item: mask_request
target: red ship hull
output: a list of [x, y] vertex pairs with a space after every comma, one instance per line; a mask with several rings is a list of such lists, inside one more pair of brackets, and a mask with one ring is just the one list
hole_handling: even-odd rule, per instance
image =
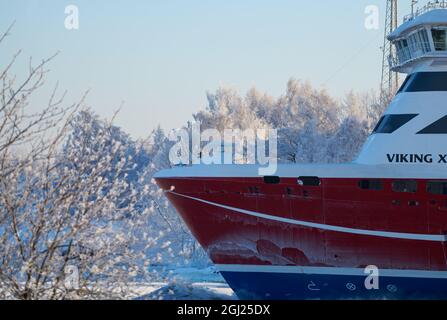
[[[392, 190], [392, 179], [383, 179], [383, 190], [364, 190], [359, 187], [359, 179], [347, 178], [336, 178], [322, 179], [320, 186], [302, 186], [297, 184], [297, 179], [283, 178], [279, 184], [268, 184], [261, 178], [158, 178], [157, 181], [192, 232], [239, 296], [243, 298], [308, 298], [371, 297], [424, 298], [433, 293], [439, 298], [447, 297], [447, 287], [440, 284], [447, 280], [446, 247], [447, 219], [447, 203], [445, 197], [426, 193], [426, 180], [418, 180], [418, 191], [414, 193], [397, 193]], [[382, 274], [382, 290], [364, 290], [362, 282], [366, 279], [362, 269], [371, 265], [377, 266]], [[436, 285], [430, 284], [429, 293], [423, 289], [424, 285], [434, 281]], [[259, 287], [260, 281], [270, 285]], [[295, 289], [288, 288], [286, 283], [294, 285]]]

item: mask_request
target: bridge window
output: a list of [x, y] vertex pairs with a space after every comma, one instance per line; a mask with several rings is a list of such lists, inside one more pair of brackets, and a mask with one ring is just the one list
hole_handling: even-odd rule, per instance
[[408, 76], [398, 92], [410, 92], [447, 91], [447, 72], [419, 72]]
[[414, 53], [418, 51], [422, 51], [421, 44], [417, 33], [412, 33], [408, 38], [409, 43], [411, 48], [412, 53]]
[[447, 134], [447, 116], [444, 117], [433, 123], [419, 132], [417, 133], [420, 134]]
[[432, 34], [435, 47], [435, 50], [438, 51], [446, 51], [447, 49], [447, 44], [446, 39], [447, 41], [446, 34], [446, 28], [441, 28], [443, 27], [439, 28], [433, 28], [432, 30]]
[[383, 190], [383, 184], [382, 180], [376, 179], [368, 179], [370, 180], [364, 179], [366, 180], [360, 180], [359, 183], [359, 187], [364, 190], [375, 190], [380, 191], [378, 190]]
[[401, 114], [397, 115], [386, 115], [382, 117], [377, 125], [372, 133], [390, 134], [394, 132], [400, 128], [411, 120], [417, 116], [417, 114]]
[[400, 63], [403, 63], [408, 60], [411, 59], [411, 56], [408, 44], [408, 41], [405, 39], [403, 39], [396, 42], [395, 41], [396, 52]]
[[405, 193], [416, 193], [417, 191], [417, 181], [413, 180], [397, 180], [392, 182], [392, 190], [396, 192]]
[[428, 34], [426, 29], [422, 29], [418, 31], [417, 34], [419, 37], [422, 49], [423, 52], [426, 53], [431, 52], [431, 47]]
[[428, 38], [427, 33], [425, 29], [411, 33], [413, 34], [409, 35], [408, 40], [410, 47], [412, 58], [414, 58], [431, 51], [430, 44]]
[[406, 87], [408, 83], [412, 78], [415, 75], [413, 74], [409, 75], [405, 78], [405, 79], [401, 86], [397, 92], [398, 95], [400, 93], [403, 92]]
[[431, 181], [427, 182], [427, 192], [431, 194], [438, 195], [447, 195], [447, 182], [445, 181]]
[[413, 32], [406, 38], [398, 40], [393, 42], [394, 43], [398, 60], [401, 64], [413, 59], [417, 58], [423, 55], [432, 51], [429, 36], [425, 27], [424, 29], [420, 29]]

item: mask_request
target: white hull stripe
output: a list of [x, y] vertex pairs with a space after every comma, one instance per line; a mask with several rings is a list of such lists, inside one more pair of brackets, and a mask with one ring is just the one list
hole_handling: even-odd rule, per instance
[[[364, 269], [360, 268], [348, 268], [326, 267], [312, 267], [290, 266], [270, 266], [248, 265], [217, 265], [216, 268], [221, 272], [253, 273], [301, 274], [308, 275], [323, 275], [358, 276], [367, 276]], [[447, 272], [445, 271], [406, 270], [391, 269], [379, 269], [379, 276], [388, 277], [428, 278], [447, 279]]]
[[268, 220], [306, 227], [337, 232], [353, 234], [389, 238], [398, 239], [417, 240], [424, 241], [447, 242], [447, 236], [443, 235], [421, 234], [403, 233], [380, 231], [358, 229], [335, 226], [323, 224], [309, 222], [274, 216], [262, 213], [241, 209], [216, 203], [193, 197], [188, 196], [174, 192], [168, 191], [170, 193], [185, 198], [224, 209], [244, 214], [249, 216], [256, 217]]

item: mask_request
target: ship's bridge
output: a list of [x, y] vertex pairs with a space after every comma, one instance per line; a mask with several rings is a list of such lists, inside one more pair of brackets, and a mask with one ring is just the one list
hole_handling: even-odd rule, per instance
[[387, 37], [393, 43], [395, 50], [390, 57], [390, 64], [394, 72], [411, 73], [417, 65], [433, 65], [434, 59], [438, 61], [443, 60], [447, 68], [447, 1], [443, 0], [429, 3], [425, 6], [414, 13], [404, 18], [404, 23]]
[[[447, 170], [447, 113], [446, 109], [447, 93], [447, 0], [442, 2], [432, 3], [405, 19], [404, 23], [389, 35], [389, 40], [393, 42], [396, 49], [392, 58], [393, 67], [395, 71], [409, 74], [371, 135], [366, 142], [356, 161], [358, 163], [375, 165], [384, 164], [393, 166], [399, 163], [407, 165], [421, 164], [425, 166], [438, 166], [440, 170]], [[406, 159], [406, 157], [427, 157], [420, 161], [416, 159]], [[403, 157], [402, 161], [395, 161], [396, 157]]]

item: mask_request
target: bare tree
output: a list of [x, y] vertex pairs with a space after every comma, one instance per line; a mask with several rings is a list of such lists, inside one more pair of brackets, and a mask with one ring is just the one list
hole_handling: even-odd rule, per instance
[[[63, 102], [64, 94], [57, 98], [57, 85], [46, 104], [34, 112], [30, 111], [31, 98], [45, 83], [48, 64], [55, 56], [46, 59], [34, 66], [30, 58], [28, 76], [20, 81], [10, 73], [19, 55], [20, 50], [0, 72], [1, 89], [0, 94], [0, 297], [19, 299], [45, 299], [129, 297], [129, 281], [146, 276], [147, 264], [150, 260], [144, 256], [147, 247], [155, 244], [158, 239], [149, 237], [145, 231], [149, 217], [152, 212], [151, 208], [136, 209], [139, 200], [148, 194], [149, 190], [136, 187], [136, 183], [128, 183], [127, 172], [132, 164], [125, 145], [115, 138], [115, 128], [110, 121], [94, 122], [96, 126], [86, 119], [90, 113], [84, 109], [84, 96], [75, 104], [66, 107]], [[0, 38], [0, 46], [9, 34], [10, 28]], [[81, 131], [77, 136], [73, 132], [74, 128]]]

